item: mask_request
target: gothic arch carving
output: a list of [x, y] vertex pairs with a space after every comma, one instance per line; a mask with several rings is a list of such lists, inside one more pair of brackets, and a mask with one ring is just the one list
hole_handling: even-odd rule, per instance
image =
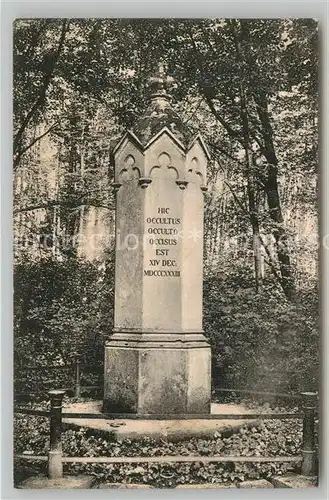
[[172, 166], [160, 167], [162, 166], [156, 165], [151, 168], [150, 172], [150, 176], [152, 179], [161, 178], [171, 178], [175, 180], [178, 179], [178, 172], [176, 168]]
[[179, 178], [179, 174], [176, 168], [171, 164], [172, 160], [169, 154], [165, 152], [163, 152], [158, 155], [157, 162], [158, 164], [153, 166], [150, 170], [150, 177], [154, 179], [157, 178], [171, 178], [175, 180]]
[[130, 154], [125, 158], [124, 162], [124, 166], [120, 171], [118, 175], [118, 179], [121, 183], [125, 181], [136, 179], [140, 179], [141, 175], [139, 168], [135, 166], [135, 158]]
[[125, 158], [124, 163], [127, 167], [127, 168], [132, 167], [135, 163], [135, 158], [130, 154]]
[[190, 162], [186, 177], [189, 182], [192, 182], [197, 184], [201, 186], [204, 186], [205, 182], [204, 176], [201, 170], [199, 161], [197, 157], [193, 157], [191, 161]]
[[192, 182], [197, 184], [201, 186], [204, 185], [204, 179], [203, 174], [199, 171], [194, 171], [192, 168], [188, 169], [188, 170], [186, 178], [188, 182]]

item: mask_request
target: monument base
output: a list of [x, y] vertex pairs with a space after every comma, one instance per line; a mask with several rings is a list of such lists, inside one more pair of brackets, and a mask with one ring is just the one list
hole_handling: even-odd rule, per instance
[[209, 345], [205, 338], [202, 334], [156, 334], [115, 334], [109, 342], [105, 344], [104, 390], [103, 412], [115, 413], [152, 414], [162, 415], [169, 414], [210, 414], [211, 384], [211, 354]]

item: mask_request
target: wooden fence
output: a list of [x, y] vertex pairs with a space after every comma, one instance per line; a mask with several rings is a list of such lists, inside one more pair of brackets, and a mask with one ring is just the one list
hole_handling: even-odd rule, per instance
[[[65, 380], [69, 380], [68, 385], [63, 388], [61, 384], [59, 388], [71, 394], [75, 397], [80, 398], [82, 390], [84, 391], [91, 390], [102, 389], [102, 385], [93, 385], [89, 386], [81, 384], [82, 375], [81, 362], [81, 356], [77, 353], [73, 353], [73, 362], [65, 365], [52, 365], [30, 366], [21, 367], [21, 370], [25, 372], [34, 371], [47, 371], [48, 373], [54, 371], [65, 372], [69, 373]], [[48, 393], [49, 389], [43, 388], [43, 391], [39, 389], [37, 393], [31, 393], [25, 392], [23, 393], [15, 392], [15, 399], [23, 399], [32, 398], [37, 395]], [[83, 371], [89, 373], [90, 367], [87, 365], [83, 365]]]
[[[81, 385], [82, 372], [90, 367], [87, 365], [83, 365], [83, 370], [81, 368], [81, 356], [77, 353], [73, 353], [73, 362], [64, 366], [54, 365], [46, 365], [37, 367], [35, 366], [27, 366], [23, 369], [34, 371], [40, 369], [50, 371], [52, 370], [67, 371], [71, 373], [70, 378], [73, 382], [72, 386], [60, 387], [60, 390], [63, 390], [68, 393], [72, 394], [75, 398], [80, 398], [82, 393], [89, 390], [103, 390], [103, 385]], [[225, 393], [233, 393], [244, 394], [254, 396], [263, 396], [269, 398], [288, 398], [291, 400], [300, 400], [300, 394], [279, 393], [256, 391], [240, 389], [219, 388], [215, 387], [215, 391]], [[35, 393], [28, 394], [25, 392], [21, 394], [18, 393], [14, 395], [18, 400], [21, 396], [28, 397], [32, 397], [36, 395]]]
[[[197, 462], [210, 463], [223, 462], [274, 463], [290, 463], [301, 464], [301, 474], [308, 476], [316, 475], [315, 424], [317, 393], [309, 392], [304, 392], [295, 397], [301, 398], [301, 412], [271, 413], [223, 414], [199, 415], [144, 415], [108, 413], [104, 414], [94, 413], [73, 413], [63, 411], [62, 403], [66, 390], [55, 390], [49, 391], [50, 403], [50, 410], [40, 410], [15, 406], [15, 413], [36, 415], [50, 418], [50, 447], [48, 456], [27, 455], [21, 454], [15, 455], [15, 458], [29, 460], [40, 460], [48, 462], [48, 474], [50, 478], [63, 478], [63, 463], [149, 463], [175, 463], [180, 462], [193, 463]], [[62, 418], [69, 419], [116, 419], [173, 420], [182, 419], [215, 420], [258, 419], [265, 420], [280, 419], [303, 419], [303, 432], [302, 451], [300, 456], [283, 456], [277, 457], [269, 456], [265, 457], [259, 456], [246, 457], [240, 456], [157, 456], [123, 457], [63, 457], [62, 448]], [[81, 389], [79, 377], [76, 376], [75, 394], [80, 395]], [[240, 392], [235, 389], [231, 392]]]

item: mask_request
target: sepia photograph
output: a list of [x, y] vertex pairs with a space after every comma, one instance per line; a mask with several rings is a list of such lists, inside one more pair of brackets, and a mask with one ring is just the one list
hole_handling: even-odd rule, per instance
[[18, 489], [224, 489], [315, 488], [319, 487], [320, 368], [319, 247], [329, 248], [329, 240], [319, 235], [319, 46], [318, 23], [314, 18], [263, 18], [20, 18], [13, 22], [13, 229], [14, 487]]

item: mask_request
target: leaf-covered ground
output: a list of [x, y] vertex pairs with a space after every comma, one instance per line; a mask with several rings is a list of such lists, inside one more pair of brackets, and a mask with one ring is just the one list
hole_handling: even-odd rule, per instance
[[[213, 439], [191, 439], [173, 443], [163, 440], [159, 442], [147, 438], [137, 441], [125, 440], [121, 442], [112, 441], [101, 433], [82, 428], [75, 430], [66, 427], [62, 435], [63, 451], [64, 456], [118, 456], [161, 456], [168, 455], [205, 456], [220, 455], [257, 456], [295, 456], [301, 453], [302, 425], [301, 420], [266, 420], [250, 428], [244, 427], [227, 438], [218, 432]], [[65, 465], [66, 472], [72, 474], [83, 473], [94, 474], [100, 482], [140, 482], [159, 487], [172, 487], [178, 484], [210, 482], [227, 483], [249, 479], [267, 478], [273, 475], [284, 473], [291, 465], [281, 464], [258, 464], [228, 463], [204, 464], [200, 463], [188, 464], [141, 464], [73, 464]], [[47, 418], [15, 414], [15, 453], [47, 455], [49, 447], [49, 423]], [[16, 477], [20, 478], [41, 471], [45, 464], [36, 464], [19, 461], [16, 465]], [[267, 404], [262, 411], [270, 411]]]

